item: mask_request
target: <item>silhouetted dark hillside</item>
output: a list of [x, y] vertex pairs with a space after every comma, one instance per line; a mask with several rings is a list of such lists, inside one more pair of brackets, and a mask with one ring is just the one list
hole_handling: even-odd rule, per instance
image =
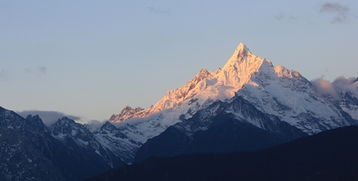
[[181, 156], [169, 158], [153, 158], [137, 164], [114, 170], [92, 179], [93, 180], [105, 180], [109, 181], [116, 180], [168, 180], [172, 181], [195, 180], [241, 180], [290, 181], [295, 180], [300, 181], [305, 180], [320, 181], [335, 180], [339, 181], [350, 180], [358, 180], [358, 126], [346, 127], [324, 132], [310, 137], [305, 137], [295, 141], [258, 152], [246, 153], [199, 155]]

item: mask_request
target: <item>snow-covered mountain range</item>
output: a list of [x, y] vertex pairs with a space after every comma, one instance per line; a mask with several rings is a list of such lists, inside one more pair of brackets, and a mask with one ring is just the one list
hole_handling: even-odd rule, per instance
[[[358, 124], [358, 78], [339, 78], [332, 83], [322, 80], [309, 81], [298, 72], [281, 66], [276, 66], [270, 61], [253, 54], [242, 42], [237, 47], [232, 55], [223, 67], [213, 72], [203, 69], [182, 87], [170, 91], [156, 103], [147, 109], [126, 107], [118, 114], [111, 115], [110, 121], [95, 129], [91, 129], [68, 118], [64, 117], [49, 125], [45, 125], [39, 116], [31, 116], [24, 118], [13, 112], [0, 107], [0, 156], [0, 180], [18, 179], [29, 180], [33, 177], [42, 180], [49, 179], [51, 174], [58, 176], [59, 180], [78, 180], [99, 172], [153, 156], [168, 156], [188, 153], [250, 151], [271, 146], [305, 136], [340, 127]], [[36, 174], [34, 170], [41, 170]], [[27, 173], [22, 175], [18, 173]]]
[[[357, 124], [357, 110], [358, 102], [353, 100], [357, 98], [357, 80], [351, 80], [351, 87], [339, 91], [339, 96], [335, 99], [331, 99], [323, 95], [317, 90], [317, 86], [296, 71], [287, 69], [282, 66], [274, 66], [271, 61], [253, 54], [244, 44], [240, 43], [226, 64], [221, 68], [213, 72], [203, 69], [191, 80], [182, 87], [168, 92], [165, 96], [152, 106], [146, 109], [138, 108], [134, 109], [129, 107], [125, 108], [120, 114], [111, 116], [111, 120], [128, 138], [127, 142], [136, 142], [137, 149], [148, 140], [159, 135], [169, 127], [189, 119], [200, 110], [205, 109], [216, 101], [221, 101], [225, 102], [229, 101], [236, 95], [241, 97], [253, 105], [260, 111], [266, 114], [272, 115], [307, 134], [314, 134], [326, 130], [348, 125]], [[337, 91], [340, 86], [336, 84]], [[254, 125], [260, 127], [253, 121]], [[131, 150], [136, 150], [136, 148], [131, 148]]]

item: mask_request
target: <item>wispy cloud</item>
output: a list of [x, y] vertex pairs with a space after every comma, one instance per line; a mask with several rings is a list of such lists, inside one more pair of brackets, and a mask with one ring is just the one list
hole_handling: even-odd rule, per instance
[[324, 96], [330, 96], [333, 98], [338, 98], [339, 95], [343, 93], [349, 92], [355, 94], [353, 95], [358, 95], [358, 86], [357, 81], [358, 83], [358, 77], [348, 77], [350, 78], [342, 77], [338, 77], [332, 82], [329, 81], [322, 78], [316, 79], [311, 82], [318, 93]]
[[312, 81], [312, 83], [314, 87], [318, 93], [324, 96], [330, 96], [334, 98], [337, 98], [337, 93], [334, 87], [331, 82], [322, 78], [320, 78]]
[[43, 74], [47, 74], [47, 67], [43, 66], [39, 66], [41, 67], [37, 67], [37, 71], [38, 71]]
[[328, 13], [333, 15], [333, 18], [331, 19], [331, 23], [344, 23], [348, 21], [348, 20], [351, 16], [350, 12], [350, 8], [346, 6], [339, 3], [324, 3], [320, 8], [320, 13]]
[[47, 74], [47, 67], [43, 66], [37, 66], [39, 67], [31, 68], [26, 68], [23, 70], [27, 73], [32, 74], [44, 75]]

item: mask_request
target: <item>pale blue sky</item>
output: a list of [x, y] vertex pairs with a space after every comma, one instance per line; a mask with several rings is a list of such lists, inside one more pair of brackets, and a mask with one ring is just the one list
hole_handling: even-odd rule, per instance
[[257, 55], [268, 58], [276, 65], [280, 64], [300, 72], [309, 79], [323, 77], [331, 80], [338, 76], [358, 76], [358, 57], [357, 53], [358, 41], [358, 0], [327, 1], [323, 0], [260, 0], [222, 0], [218, 1], [202, 0], [124, 0], [117, 1], [71, 0], [22, 0], [0, 0], [0, 105], [13, 110], [48, 110], [59, 111], [89, 119], [108, 119], [112, 113], [117, 113], [126, 105], [147, 107], [154, 103], [168, 90], [179, 87], [189, 80], [203, 67], [213, 71], [224, 64], [239, 42], [243, 42]]

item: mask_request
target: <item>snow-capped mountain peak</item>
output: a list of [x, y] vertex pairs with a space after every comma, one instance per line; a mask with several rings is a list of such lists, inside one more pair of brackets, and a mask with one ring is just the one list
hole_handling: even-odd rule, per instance
[[[222, 69], [220, 69], [215, 72], [210, 72], [206, 69], [201, 69], [198, 74], [194, 76], [194, 78], [187, 82], [182, 88], [178, 88], [170, 91], [161, 99], [155, 104], [147, 109], [135, 111], [133, 109], [125, 108], [120, 114], [112, 116], [110, 120], [113, 122], [120, 122], [129, 119], [146, 117], [155, 113], [175, 108], [179, 106], [185, 107], [186, 103], [193, 102], [192, 100], [198, 100], [197, 102], [199, 106], [208, 100], [214, 100], [218, 99], [223, 100], [230, 98], [235, 95], [236, 91], [242, 88], [243, 85], [249, 82], [251, 78], [256, 72], [263, 71], [267, 71], [272, 74], [274, 72], [272, 63], [261, 57], [254, 55], [245, 44], [241, 43], [236, 47], [234, 52]], [[189, 108], [183, 108], [180, 114], [185, 113]]]
[[122, 113], [111, 117], [111, 122], [118, 122], [117, 126], [135, 142], [141, 144], [148, 139], [158, 135], [164, 130], [175, 123], [180, 122], [183, 118], [187, 119], [194, 115], [198, 110], [203, 109], [212, 103], [217, 100], [226, 101], [230, 99], [241, 89], [247, 84], [258, 84], [253, 80], [259, 74], [265, 77], [275, 77], [275, 72], [274, 67], [270, 61], [255, 55], [242, 43], [234, 50], [233, 54], [224, 66], [224, 67], [214, 72], [210, 72], [206, 69], [202, 69], [189, 81], [182, 87], [170, 91], [164, 96], [154, 105], [146, 109], [126, 115], [129, 120], [126, 120]]
[[247, 46], [241, 43], [235, 48], [234, 52], [227, 62], [223, 67], [214, 72], [203, 69], [182, 87], [170, 91], [151, 107], [137, 112], [134, 111], [126, 117], [130, 119], [128, 121], [123, 117], [112, 117], [111, 122], [120, 122], [117, 126], [121, 129], [124, 134], [128, 135], [128, 139], [135, 143], [138, 147], [149, 139], [158, 135], [171, 126], [177, 123], [190, 118], [198, 111], [206, 108], [215, 101], [220, 101], [227, 102], [237, 94], [255, 105], [261, 111], [278, 117], [293, 126], [309, 134], [313, 134], [325, 130], [351, 124], [352, 120], [346, 120], [340, 111], [333, 105], [319, 97], [315, 92], [310, 81], [307, 80], [296, 71], [287, 69], [282, 66], [274, 66], [271, 61], [253, 54]]
[[272, 63], [263, 58], [255, 55], [242, 43], [240, 43], [233, 54], [224, 66], [221, 71], [217, 72], [216, 76], [218, 80], [221, 84], [239, 89], [245, 84], [249, 82], [251, 77], [257, 72], [258, 72], [262, 69], [263, 71], [264, 66], [272, 67]]

